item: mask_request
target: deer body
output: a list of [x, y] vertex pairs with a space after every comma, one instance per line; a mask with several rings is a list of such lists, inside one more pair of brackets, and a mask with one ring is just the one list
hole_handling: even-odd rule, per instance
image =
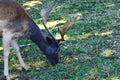
[[21, 65], [24, 69], [28, 70], [28, 68], [25, 64], [20, 54], [19, 47], [16, 40], [18, 38], [21, 36], [26, 36], [28, 37], [34, 42], [38, 45], [39, 49], [43, 51], [48, 59], [51, 63], [53, 65], [57, 64], [58, 62], [58, 55], [57, 55], [59, 48], [58, 44], [54, 38], [52, 36], [52, 39], [48, 37], [47, 36], [43, 31], [38, 28], [38, 27], [34, 22], [26, 13], [22, 7], [16, 2], [12, 0], [0, 0], [0, 33], [2, 33], [3, 40], [4, 56], [4, 75], [5, 75], [7, 80], [10, 80], [8, 68], [8, 61], [9, 63], [8, 59], [10, 52], [9, 48], [11, 45], [16, 52], [17, 54], [17, 56]]
[[21, 33], [19, 32], [23, 33], [26, 32], [27, 28], [28, 30], [28, 25], [30, 18], [29, 17], [24, 10], [19, 4], [15, 2], [10, 0], [6, 1], [2, 0], [4, 1], [0, 1], [0, 31], [3, 31], [5, 29], [10, 29], [8, 30], [14, 33], [14, 32], [18, 32]]

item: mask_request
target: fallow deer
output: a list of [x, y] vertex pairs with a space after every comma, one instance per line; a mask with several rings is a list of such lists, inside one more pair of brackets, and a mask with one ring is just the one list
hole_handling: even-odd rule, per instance
[[[10, 79], [8, 68], [8, 59], [10, 52], [9, 48], [11, 45], [16, 52], [17, 54], [17, 56], [22, 67], [26, 70], [28, 70], [28, 68], [25, 64], [21, 56], [20, 52], [19, 47], [16, 40], [17, 39], [21, 36], [26, 36], [30, 38], [39, 48], [42, 52], [43, 51], [46, 56], [52, 65], [54, 65], [58, 63], [58, 57], [59, 45], [55, 38], [54, 38], [51, 33], [51, 37], [48, 37], [45, 33], [45, 32], [40, 29], [36, 24], [27, 14], [23, 8], [14, 0], [0, 0], [0, 32], [2, 32], [3, 41], [4, 55], [4, 74], [7, 80], [11, 80]], [[52, 9], [52, 7], [49, 8], [45, 10], [47, 10], [44, 14], [44, 9], [42, 14], [41, 12], [41, 15], [44, 20], [44, 26], [47, 26], [45, 25], [46, 21], [46, 17], [45, 16], [46, 12], [49, 13]]]

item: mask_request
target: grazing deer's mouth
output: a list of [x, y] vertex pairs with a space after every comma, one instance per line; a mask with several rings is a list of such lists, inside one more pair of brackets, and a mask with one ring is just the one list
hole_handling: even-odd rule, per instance
[[55, 56], [51, 55], [46, 55], [46, 56], [51, 64], [52, 65], [54, 66], [55, 65], [59, 62], [58, 54], [54, 55]]

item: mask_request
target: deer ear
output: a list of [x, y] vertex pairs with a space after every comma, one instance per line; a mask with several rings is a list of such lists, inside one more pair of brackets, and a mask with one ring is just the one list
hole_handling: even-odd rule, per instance
[[50, 44], [52, 44], [52, 39], [48, 37], [46, 37], [47, 42]]

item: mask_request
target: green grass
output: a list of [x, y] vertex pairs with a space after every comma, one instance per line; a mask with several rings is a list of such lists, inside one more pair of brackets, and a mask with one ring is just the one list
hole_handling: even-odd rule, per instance
[[[79, 21], [76, 22], [70, 29], [66, 35], [70, 38], [62, 43], [65, 43], [61, 46], [60, 55], [60, 63], [55, 66], [51, 66], [44, 55], [43, 54], [34, 43], [29, 40], [25, 38], [20, 38], [19, 43], [21, 47], [21, 53], [24, 60], [26, 64], [30, 67], [31, 71], [29, 72], [25, 72], [21, 70], [19, 63], [14, 52], [11, 47], [11, 52], [12, 52], [9, 58], [9, 68], [10, 74], [12, 79], [27, 80], [120, 80], [120, 1], [116, 0], [101, 0], [103, 1], [97, 0], [80, 0], [82, 1], [76, 0], [58, 0], [58, 5], [60, 6], [51, 12], [50, 17], [48, 21], [64, 20], [66, 21], [70, 14], [77, 13], [83, 14]], [[28, 1], [29, 0], [17, 0], [26, 10], [27, 12], [31, 17], [37, 24], [42, 24], [42, 20], [39, 14], [39, 10], [44, 6], [46, 6], [50, 4], [48, 3], [54, 4], [56, 0], [43, 0], [43, 6], [42, 4], [37, 2], [36, 4], [31, 7]], [[3, 75], [3, 54], [1, 50], [0, 53], [0, 75]], [[54, 26], [52, 27], [54, 35], [58, 34], [56, 33], [57, 30]], [[38, 66], [40, 69], [38, 72], [36, 69]], [[24, 4], [29, 4], [27, 5]]]

